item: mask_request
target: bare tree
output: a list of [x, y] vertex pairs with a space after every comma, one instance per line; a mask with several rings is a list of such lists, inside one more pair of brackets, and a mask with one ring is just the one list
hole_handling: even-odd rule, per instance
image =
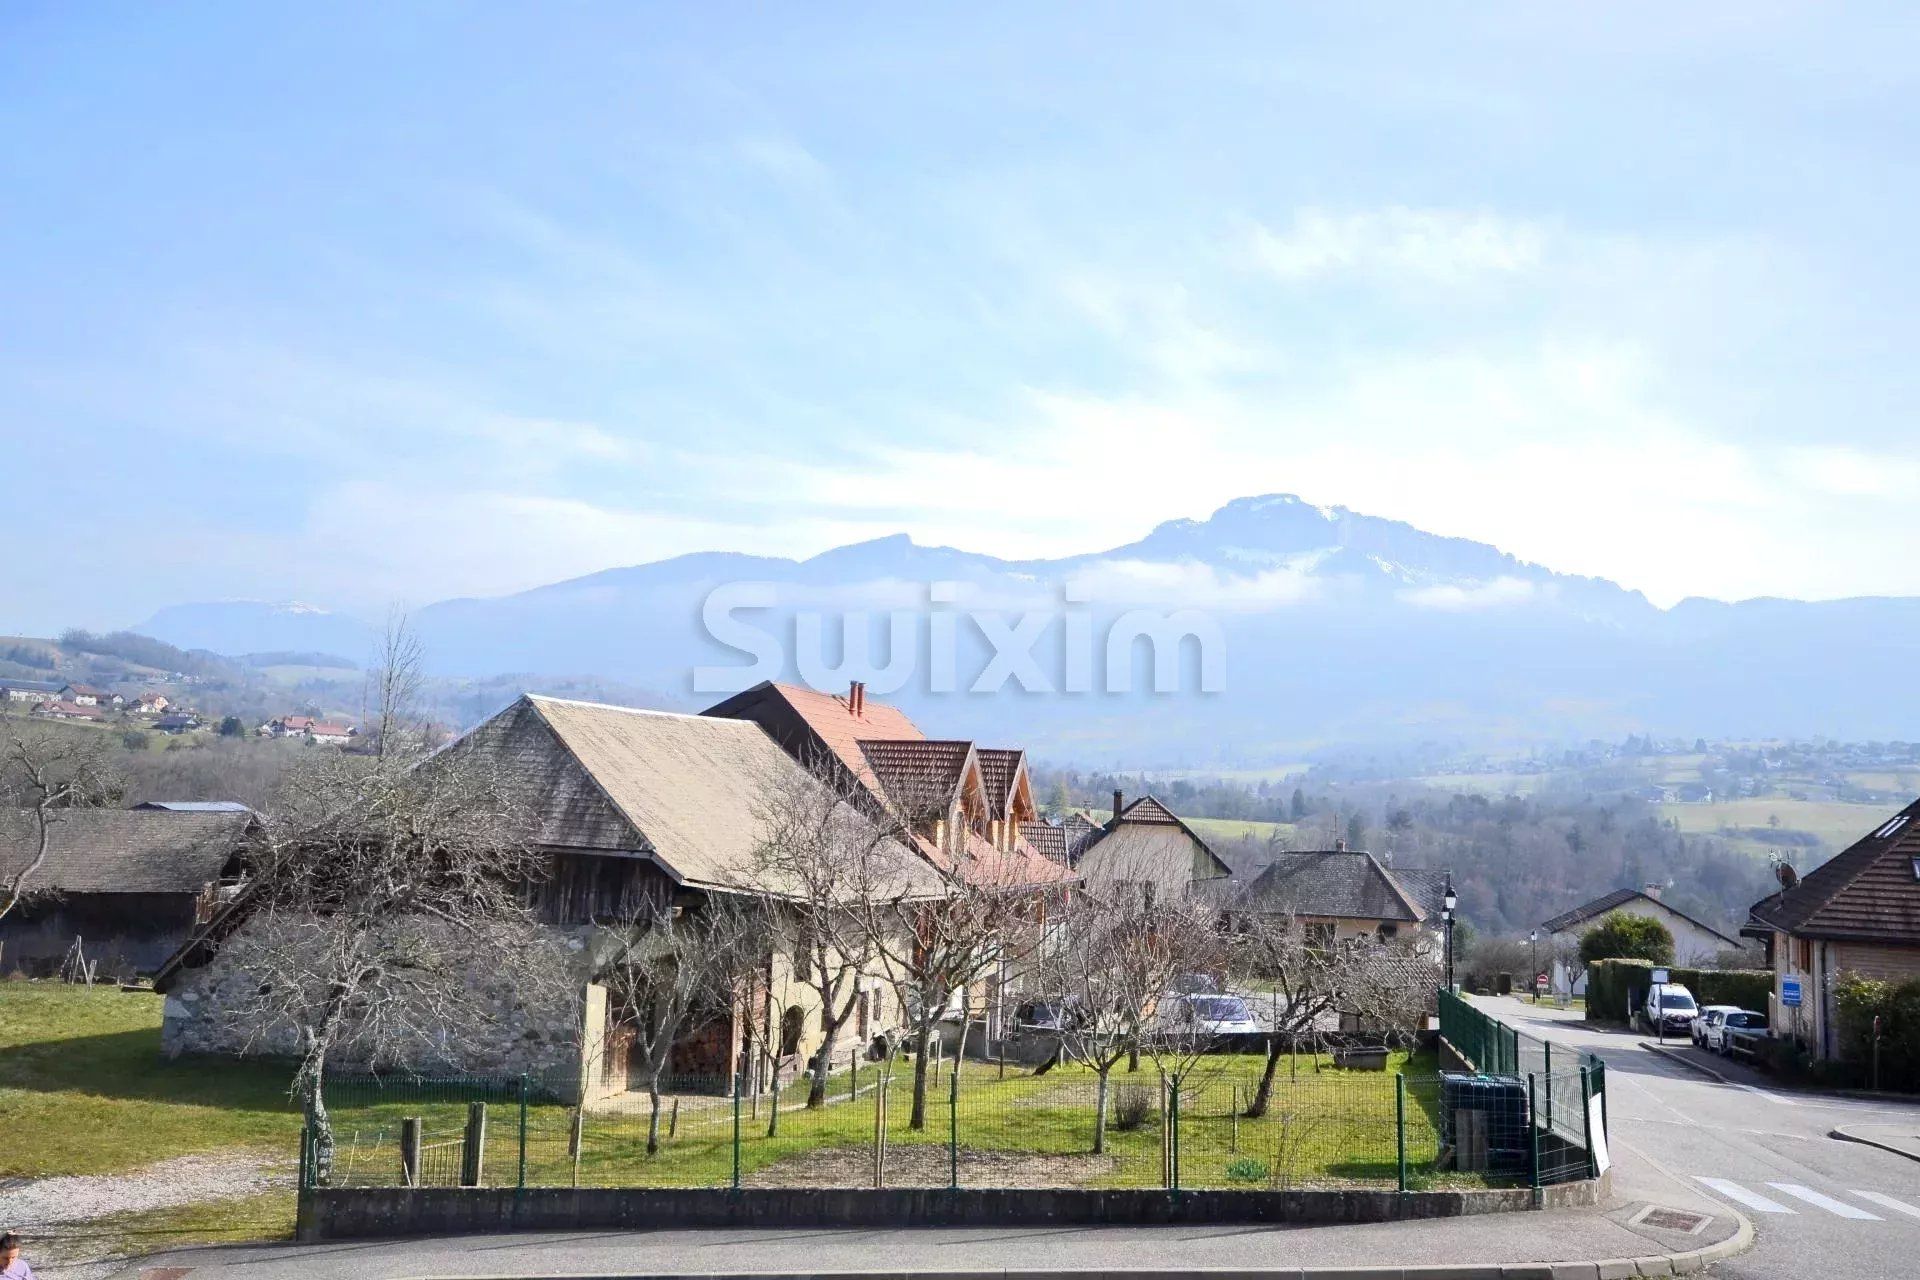
[[1116, 1065], [1149, 1042], [1155, 1009], [1180, 975], [1190, 972], [1205, 953], [1196, 954], [1196, 943], [1211, 929], [1209, 910], [1181, 894], [1165, 894], [1152, 882], [1115, 881], [1098, 889], [1076, 890], [1051, 922], [1034, 972], [1047, 991], [1063, 1003], [1061, 1042], [1063, 1054], [1091, 1070], [1097, 1076], [1093, 1153], [1104, 1153], [1111, 1095], [1110, 1076]]
[[49, 856], [53, 830], [70, 810], [114, 804], [120, 797], [123, 781], [110, 762], [106, 737], [92, 730], [57, 729], [20, 723], [9, 716], [3, 718], [4, 753], [0, 755], [0, 801], [25, 813], [24, 854], [0, 870], [0, 918], [4, 918], [33, 892], [32, 880], [41, 875]]
[[372, 668], [367, 673], [366, 700], [371, 706], [363, 709], [363, 717], [371, 720], [374, 753], [383, 756], [419, 750], [423, 737], [423, 720], [418, 709], [424, 687], [425, 648], [411, 626], [407, 613], [397, 606], [390, 608]]
[[1269, 1108], [1278, 1066], [1283, 1056], [1289, 1059], [1302, 1038], [1314, 1043], [1326, 1020], [1335, 1014], [1341, 986], [1341, 954], [1333, 948], [1311, 945], [1300, 922], [1292, 913], [1251, 914], [1237, 920], [1233, 940], [1234, 969], [1241, 982], [1267, 991], [1268, 1031], [1266, 1056], [1260, 1081], [1244, 1113], [1249, 1119], [1264, 1116]]
[[528, 841], [526, 814], [491, 766], [456, 747], [420, 764], [402, 756], [367, 757], [328, 753], [309, 756], [289, 780], [273, 816], [263, 821], [246, 852], [255, 876], [228, 913], [233, 932], [222, 947], [220, 963], [244, 980], [229, 983], [215, 1013], [252, 1045], [291, 1051], [298, 1061], [292, 1089], [314, 1117], [320, 1169], [330, 1169], [333, 1136], [324, 1097], [328, 1066], [345, 1061], [375, 1069], [446, 1060], [498, 1040], [503, 1013], [513, 1009], [565, 1009], [582, 998], [558, 945], [536, 922], [529, 885], [546, 877], [549, 860]]
[[1022, 880], [1014, 860], [995, 854], [961, 858], [943, 874], [934, 897], [918, 890], [899, 896], [869, 900], [862, 919], [883, 973], [905, 1011], [915, 1056], [909, 1128], [925, 1128], [930, 1049], [939, 1024], [958, 998], [964, 1027], [969, 988], [992, 972], [1018, 965], [1038, 943], [1041, 897], [1035, 886]]
[[753, 900], [723, 894], [710, 896], [698, 909], [685, 910], [657, 902], [620, 926], [602, 926], [613, 945], [600, 977], [612, 996], [615, 1015], [631, 1033], [650, 1103], [647, 1154], [657, 1154], [664, 1082], [672, 1062], [674, 1046], [704, 1018], [720, 1016], [739, 1008], [752, 975], [765, 954], [767, 932], [764, 914]]
[[824, 1106], [833, 1055], [843, 1030], [858, 1010], [862, 978], [879, 971], [881, 956], [871, 903], [909, 900], [926, 891], [928, 870], [896, 837], [891, 823], [876, 820], [845, 794], [852, 784], [837, 786], [813, 773], [794, 771], [763, 781], [759, 806], [761, 830], [753, 877], [756, 889], [765, 896], [768, 915], [788, 937], [796, 977], [819, 1001], [823, 1043], [812, 1063], [808, 1107]]

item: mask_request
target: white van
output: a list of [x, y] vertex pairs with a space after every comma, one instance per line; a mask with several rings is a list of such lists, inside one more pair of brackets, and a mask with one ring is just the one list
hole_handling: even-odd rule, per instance
[[1638, 1012], [1638, 1020], [1649, 1034], [1679, 1035], [1690, 1034], [1692, 1022], [1699, 1012], [1698, 1005], [1688, 988], [1679, 984], [1665, 984], [1650, 987]]

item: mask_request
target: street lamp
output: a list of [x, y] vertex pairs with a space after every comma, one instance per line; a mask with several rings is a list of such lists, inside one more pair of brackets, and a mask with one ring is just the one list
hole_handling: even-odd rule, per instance
[[1445, 952], [1446, 986], [1451, 991], [1454, 987], [1454, 969], [1453, 946], [1454, 914], [1458, 899], [1449, 874], [1443, 887], [1443, 921], [1445, 932]]
[[1539, 973], [1537, 959], [1537, 950], [1538, 932], [1536, 928], [1529, 932], [1529, 941], [1532, 949], [1529, 982], [1532, 989], [1533, 1002], [1537, 1005], [1538, 1001], [1538, 979]]

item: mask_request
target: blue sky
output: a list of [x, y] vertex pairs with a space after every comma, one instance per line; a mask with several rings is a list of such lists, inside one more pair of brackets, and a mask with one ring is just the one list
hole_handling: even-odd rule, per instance
[[1920, 430], [1915, 429], [1916, 14], [1909, 7], [1416, 5], [1000, 6], [579, 5], [91, 6], [13, 3], [0, 10], [0, 413], [9, 472], [0, 522], [10, 556], [0, 631], [127, 623], [182, 599], [299, 598], [348, 609], [502, 591], [707, 547], [794, 554], [895, 531], [1020, 556], [1098, 549], [1244, 494], [1283, 490], [1487, 541], [1560, 570], [1609, 576], [1654, 597], [1920, 593]]

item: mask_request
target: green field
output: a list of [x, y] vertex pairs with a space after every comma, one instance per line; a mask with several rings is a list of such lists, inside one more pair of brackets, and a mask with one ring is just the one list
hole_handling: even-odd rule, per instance
[[1276, 832], [1284, 838], [1291, 838], [1298, 832], [1295, 824], [1252, 820], [1193, 818], [1186, 822], [1203, 836], [1215, 839], [1236, 839], [1248, 837], [1264, 841]]
[[1806, 832], [1823, 840], [1829, 852], [1837, 852], [1864, 836], [1897, 811], [1898, 806], [1868, 805], [1829, 801], [1795, 800], [1784, 797], [1763, 797], [1695, 805], [1679, 804], [1657, 806], [1658, 815], [1676, 823], [1681, 831], [1695, 834], [1740, 833], [1739, 844], [1758, 849], [1780, 847], [1769, 843], [1768, 833], [1774, 829], [1769, 819], [1778, 818], [1778, 829]]

